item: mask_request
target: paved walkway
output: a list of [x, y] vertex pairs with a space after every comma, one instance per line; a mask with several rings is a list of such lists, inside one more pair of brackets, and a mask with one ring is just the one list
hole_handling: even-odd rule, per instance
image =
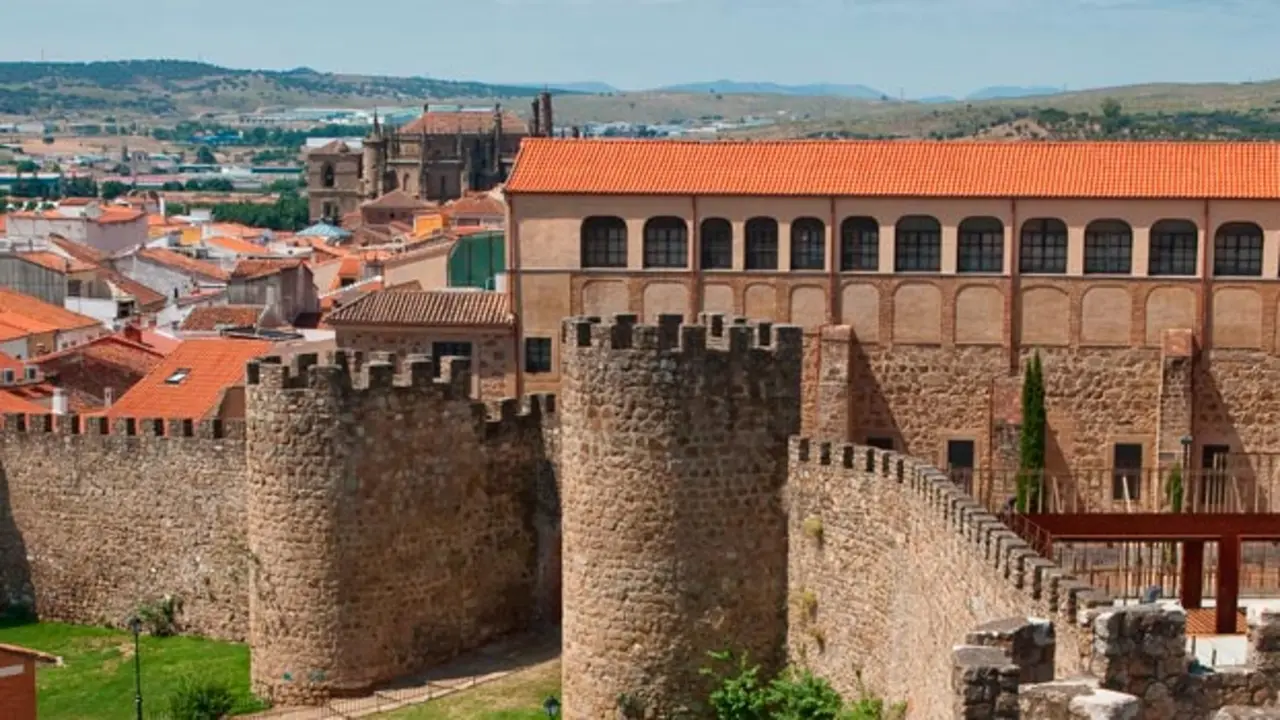
[[425, 673], [397, 681], [366, 697], [331, 700], [326, 706], [312, 707], [278, 708], [245, 717], [258, 719], [285, 720], [328, 720], [336, 718], [362, 718], [438, 699], [504, 677], [558, 657], [561, 645], [558, 632], [533, 635], [521, 635], [502, 640]]

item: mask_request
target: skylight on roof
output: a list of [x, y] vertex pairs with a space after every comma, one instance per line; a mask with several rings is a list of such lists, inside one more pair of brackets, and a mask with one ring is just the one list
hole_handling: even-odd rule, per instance
[[165, 379], [165, 383], [173, 385], [181, 384], [189, 375], [191, 371], [190, 367], [178, 369]]

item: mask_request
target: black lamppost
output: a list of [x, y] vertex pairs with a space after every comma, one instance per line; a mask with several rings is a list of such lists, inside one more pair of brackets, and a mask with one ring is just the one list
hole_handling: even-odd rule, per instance
[[554, 696], [549, 696], [544, 702], [543, 707], [548, 717], [553, 719], [559, 717], [561, 705], [558, 699]]
[[140, 677], [140, 635], [142, 628], [142, 621], [136, 616], [129, 618], [128, 624], [129, 628], [133, 634], [135, 647], [135, 698], [136, 720], [143, 720], [142, 699]]

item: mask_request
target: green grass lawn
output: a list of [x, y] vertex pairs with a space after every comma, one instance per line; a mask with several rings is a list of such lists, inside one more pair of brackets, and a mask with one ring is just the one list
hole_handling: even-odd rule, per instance
[[389, 720], [545, 720], [544, 701], [550, 695], [560, 696], [561, 684], [561, 667], [559, 659], [543, 663], [467, 690], [461, 691], [441, 699], [379, 716]]
[[[37, 677], [39, 717], [43, 720], [131, 720], [135, 717], [134, 700], [134, 649], [132, 636], [128, 633], [103, 628], [52, 623], [23, 623], [0, 620], [0, 642], [35, 649], [62, 657], [63, 667], [41, 666]], [[155, 638], [143, 635], [141, 642], [142, 697], [146, 716], [159, 715], [167, 710], [169, 696], [185, 677], [225, 681], [239, 699], [237, 711], [250, 712], [264, 707], [250, 694], [248, 646], [190, 637]]]

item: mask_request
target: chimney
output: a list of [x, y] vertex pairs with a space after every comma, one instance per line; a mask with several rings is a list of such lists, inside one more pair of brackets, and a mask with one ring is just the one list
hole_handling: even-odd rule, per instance
[[554, 127], [552, 105], [552, 94], [548, 91], [543, 91], [540, 96], [541, 107], [540, 120], [540, 128], [546, 137], [554, 137]]
[[114, 389], [110, 387], [104, 387], [102, 395], [104, 408], [110, 408], [114, 402]]
[[64, 415], [68, 414], [69, 405], [66, 391], [62, 388], [54, 388], [52, 398], [52, 406], [51, 410], [54, 415]]
[[532, 117], [531, 136], [536, 137], [541, 137], [543, 136], [540, 123], [540, 101], [535, 99], [532, 103]]
[[131, 323], [124, 327], [123, 334], [125, 339], [137, 343], [142, 344], [142, 337], [140, 328], [136, 325]]

